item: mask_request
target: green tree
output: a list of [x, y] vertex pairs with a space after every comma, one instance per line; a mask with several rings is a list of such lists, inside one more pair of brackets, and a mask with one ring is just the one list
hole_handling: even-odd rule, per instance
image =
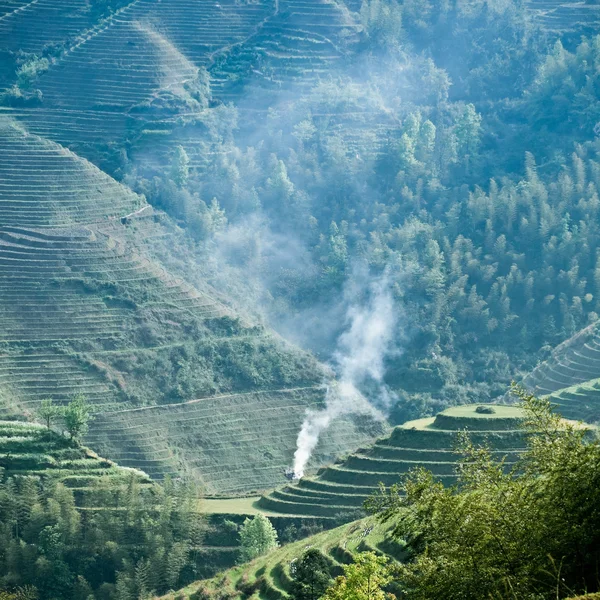
[[240, 539], [241, 547], [240, 556], [242, 561], [249, 561], [270, 551], [278, 546], [277, 533], [268, 518], [259, 512], [253, 519], [246, 518], [240, 530]]
[[89, 422], [91, 418], [91, 412], [89, 404], [83, 395], [77, 395], [66, 407], [63, 414], [65, 427], [70, 436], [71, 440], [79, 440], [87, 433]]
[[407, 600], [445, 599], [449, 600], [502, 598], [545, 599], [567, 598], [577, 593], [598, 591], [597, 574], [600, 562], [600, 440], [590, 437], [589, 430], [556, 416], [547, 400], [536, 398], [519, 387], [513, 390], [522, 402], [527, 416], [525, 424], [529, 448], [513, 469], [508, 471], [503, 461], [496, 460], [487, 447], [476, 447], [465, 434], [460, 438], [459, 484], [451, 488], [445, 487], [423, 468], [412, 471], [404, 482], [370, 501], [371, 508], [379, 510], [383, 520], [393, 517], [397, 521], [393, 536], [404, 539], [410, 559], [398, 567], [397, 581]]
[[189, 158], [183, 146], [180, 145], [176, 147], [171, 164], [171, 180], [180, 188], [184, 187], [187, 183], [189, 176]]
[[44, 421], [49, 430], [54, 420], [60, 416], [63, 412], [63, 408], [60, 406], [54, 404], [52, 399], [46, 399], [42, 401], [40, 407], [38, 411], [39, 415]]
[[294, 580], [292, 584], [292, 597], [296, 600], [319, 600], [331, 583], [331, 578], [329, 570], [329, 563], [326, 557], [316, 548], [311, 548], [305, 552], [295, 565], [294, 576]]
[[323, 600], [383, 600], [394, 597], [381, 589], [392, 581], [392, 575], [389, 563], [389, 557], [377, 555], [373, 552], [364, 552], [357, 555], [353, 564], [343, 566], [344, 575], [337, 578], [333, 586], [329, 588], [323, 596]]

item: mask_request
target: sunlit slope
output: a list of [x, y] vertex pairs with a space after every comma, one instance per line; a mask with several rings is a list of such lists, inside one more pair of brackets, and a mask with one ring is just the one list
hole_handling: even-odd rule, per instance
[[600, 25], [600, 7], [597, 2], [570, 0], [529, 0], [527, 4], [533, 17], [541, 26], [551, 34], [558, 35], [569, 38], [578, 43], [580, 35], [592, 35], [596, 34]]
[[298, 483], [274, 491], [258, 500], [258, 505], [272, 512], [327, 517], [339, 517], [360, 510], [366, 498], [377, 489], [379, 483], [390, 485], [398, 482], [402, 476], [415, 467], [425, 467], [445, 483], [451, 484], [456, 480], [455, 469], [459, 456], [454, 450], [459, 430], [469, 430], [475, 442], [489, 442], [497, 457], [506, 457], [507, 464], [514, 462], [524, 447], [524, 438], [520, 424], [522, 417], [522, 411], [515, 407], [497, 405], [490, 408], [495, 412], [489, 414], [476, 412], [476, 404], [447, 409], [435, 417], [411, 421], [395, 428], [389, 437], [380, 439], [372, 446], [360, 449], [335, 465], [322, 469], [315, 478], [304, 478]]
[[[174, 230], [164, 216], [154, 215], [144, 200], [62, 146], [29, 133], [7, 120], [0, 126], [0, 146], [4, 150], [0, 182], [0, 416], [34, 415], [45, 397], [64, 405], [77, 392], [86, 396], [95, 414], [88, 441], [107, 456], [123, 458], [125, 465], [146, 468], [156, 477], [191, 473], [215, 493], [270, 488], [283, 479], [283, 467], [290, 463], [305, 409], [322, 405], [324, 370], [312, 357], [289, 345], [263, 327], [239, 317], [219, 299], [213, 289], [198, 280], [195, 287], [174, 276], [144, 252], [145, 244], [169, 246], [163, 238]], [[324, 438], [319, 457], [324, 463], [368, 437], [381, 434], [381, 425], [346, 421]], [[128, 409], [176, 404], [171, 408]]]
[[[292, 463], [296, 439], [307, 407], [317, 407], [322, 403], [323, 391], [319, 386], [220, 395], [168, 406], [105, 413], [98, 418], [88, 439], [91, 445], [126, 465], [138, 466], [159, 479], [167, 473], [185, 472], [203, 481], [207, 493], [231, 493], [265, 489], [285, 482], [284, 471]], [[376, 435], [382, 428], [367, 421], [346, 419], [339, 422], [329, 431], [323, 443], [318, 447], [313, 463], [319, 464], [331, 459], [336, 450], [347, 448], [358, 439], [364, 439], [363, 429]]]
[[255, 35], [242, 44], [217, 58], [211, 70], [213, 92], [216, 98], [226, 101], [240, 99], [241, 94], [261, 90], [266, 94], [293, 88], [295, 94], [306, 90], [321, 80], [325, 80], [344, 64], [344, 60], [357, 36], [359, 25], [356, 17], [341, 9], [338, 4], [324, 0], [279, 0], [278, 13], [265, 22]]
[[46, 482], [60, 482], [72, 490], [79, 506], [93, 507], [100, 492], [105, 502], [107, 492], [115, 492], [129, 484], [132, 478], [143, 484], [151, 484], [149, 478], [142, 472], [121, 468], [114, 463], [98, 456], [88, 449], [71, 442], [67, 438], [36, 424], [17, 421], [0, 421], [0, 466], [4, 471], [5, 476], [39, 476]]
[[49, 45], [58, 45], [74, 41], [108, 15], [108, 5], [112, 5], [116, 10], [128, 4], [127, 0], [120, 0], [103, 3], [103, 7], [93, 6], [88, 0], [62, 0], [58, 2], [51, 0], [1, 0], [0, 5], [0, 48], [15, 52], [20, 51], [24, 53], [39, 54]]
[[537, 395], [549, 395], [553, 403], [557, 405], [559, 412], [567, 418], [582, 420], [594, 423], [600, 420], [600, 382], [600, 329], [596, 322], [584, 329], [555, 348], [548, 359], [543, 362], [522, 380], [523, 385]]
[[393, 559], [400, 559], [404, 548], [388, 536], [393, 524], [380, 524], [372, 517], [351, 523], [279, 548], [266, 555], [251, 562], [231, 569], [210, 580], [195, 583], [164, 597], [170, 599], [215, 598], [226, 597], [232, 599], [282, 599], [290, 597], [292, 578], [290, 571], [294, 562], [300, 558], [308, 548], [317, 548], [329, 559], [332, 578], [342, 573], [341, 565], [351, 562], [353, 553], [372, 550], [386, 554]]
[[1, 226], [34, 227], [49, 227], [92, 223], [96, 221], [119, 217], [132, 213], [144, 206], [143, 200], [90, 163], [63, 147], [38, 136], [29, 133], [12, 119], [0, 116], [0, 149], [2, 156], [0, 163], [0, 222]]

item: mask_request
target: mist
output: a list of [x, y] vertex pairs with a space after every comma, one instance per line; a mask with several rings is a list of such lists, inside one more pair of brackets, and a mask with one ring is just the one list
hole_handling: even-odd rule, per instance
[[392, 354], [397, 355], [401, 350], [397, 344], [395, 333], [398, 323], [398, 314], [395, 309], [388, 272], [377, 278], [369, 279], [367, 274], [363, 272], [346, 287], [344, 297], [350, 301], [346, 313], [343, 331], [339, 337], [331, 366], [339, 379], [327, 387], [325, 407], [320, 411], [308, 410], [298, 436], [293, 468], [295, 478], [302, 477], [321, 436], [337, 418], [349, 415], [367, 415], [378, 420], [383, 420], [393, 401], [393, 394], [385, 383], [385, 359]]

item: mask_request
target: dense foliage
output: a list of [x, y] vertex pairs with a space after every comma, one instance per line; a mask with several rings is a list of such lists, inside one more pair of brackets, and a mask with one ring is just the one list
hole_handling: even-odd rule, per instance
[[356, 555], [353, 563], [343, 567], [344, 575], [337, 577], [333, 585], [323, 594], [323, 600], [385, 600], [394, 596], [385, 592], [383, 588], [392, 581], [391, 571], [388, 565], [390, 557], [378, 555], [374, 552], [364, 552]]
[[578, 593], [599, 591], [598, 570], [600, 563], [600, 440], [586, 429], [574, 423], [562, 421], [552, 410], [548, 402], [517, 388], [527, 414], [528, 450], [510, 471], [494, 459], [487, 448], [474, 446], [465, 434], [460, 449], [464, 456], [460, 464], [458, 485], [446, 489], [423, 468], [416, 469], [403, 482], [371, 500], [371, 508], [381, 511], [382, 519], [399, 519], [392, 535], [405, 541], [408, 556], [395, 577], [402, 598], [413, 599], [507, 598], [534, 599], [567, 598]]
[[27, 591], [31, 599], [48, 600], [130, 600], [147, 597], [151, 592], [163, 592], [197, 578], [198, 552], [206, 526], [202, 518], [197, 512], [197, 498], [191, 489], [168, 482], [164, 486], [140, 487], [133, 474], [128, 486], [120, 491], [100, 481], [95, 492], [96, 506], [80, 510], [76, 507], [72, 491], [60, 483], [55, 483], [32, 476], [3, 476], [0, 485], [0, 588], [20, 599]]
[[599, 187], [597, 73], [600, 38], [583, 39], [577, 47], [565, 48], [560, 41], [551, 44], [529, 18], [525, 5], [497, 2], [464, 5], [374, 0], [363, 2], [360, 15], [364, 30], [357, 58], [347, 69], [303, 94], [283, 93], [263, 121], [243, 122], [233, 106], [220, 106], [196, 118], [206, 167], [196, 172], [184, 146], [177, 146], [170, 166], [156, 172], [143, 163], [126, 165], [127, 181], [180, 221], [197, 241], [201, 267], [242, 303], [262, 311], [273, 325], [325, 358], [331, 357], [340, 322], [340, 296], [367, 272], [371, 279], [386, 273], [401, 317], [396, 330], [397, 349], [387, 357], [388, 381], [399, 399], [392, 416], [397, 422], [456, 403], [494, 398], [514, 376], [534, 366], [553, 346], [598, 318], [598, 191]]
[[318, 600], [324, 593], [331, 584], [330, 568], [330, 564], [326, 557], [316, 548], [311, 548], [306, 551], [302, 557], [293, 564], [293, 572], [292, 597], [296, 600]]

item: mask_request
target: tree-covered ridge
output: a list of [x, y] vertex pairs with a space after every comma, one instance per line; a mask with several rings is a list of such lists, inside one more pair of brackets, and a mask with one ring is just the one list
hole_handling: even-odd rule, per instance
[[[444, 404], [498, 396], [510, 379], [533, 367], [552, 347], [597, 319], [597, 262], [598, 146], [594, 131], [597, 114], [593, 75], [599, 38], [591, 38], [569, 52], [558, 43], [537, 61], [515, 97], [507, 103], [477, 105], [451, 99], [448, 75], [430, 61], [399, 54], [371, 63], [366, 79], [351, 75], [319, 85], [302, 98], [284, 102], [269, 112], [265, 126], [254, 127], [252, 146], [230, 123], [224, 141], [212, 142], [211, 159], [200, 171], [186, 166], [186, 181], [130, 180], [154, 202], [182, 221], [201, 244], [199, 255], [223, 251], [235, 271], [217, 274], [225, 286], [238, 271], [255, 275], [243, 297], [257, 298], [252, 283], [266, 284], [267, 314], [290, 329], [305, 327], [324, 304], [331, 309], [345, 284], [353, 280], [356, 261], [366, 263], [371, 274], [389, 271], [398, 307], [413, 318], [404, 320], [397, 339], [407, 339], [402, 357], [390, 359], [389, 380], [401, 398], [397, 420], [419, 415], [424, 405], [441, 408]], [[318, 321], [303, 337], [322, 353], [328, 342]], [[538, 115], [546, 104], [565, 113], [543, 120]], [[283, 259], [268, 243], [287, 241]], [[184, 144], [173, 163], [189, 160]], [[241, 132], [253, 125], [239, 121]], [[411, 101], [398, 104], [405, 93]]]
[[0, 588], [37, 600], [60, 598], [68, 599], [111, 598], [122, 600], [168, 589], [197, 577], [205, 566], [200, 558], [202, 541], [208, 526], [199, 514], [197, 490], [184, 484], [167, 481], [163, 488], [151, 481], [145, 473], [121, 467], [97, 455], [77, 442], [44, 426], [16, 421], [2, 421], [0, 428]]

